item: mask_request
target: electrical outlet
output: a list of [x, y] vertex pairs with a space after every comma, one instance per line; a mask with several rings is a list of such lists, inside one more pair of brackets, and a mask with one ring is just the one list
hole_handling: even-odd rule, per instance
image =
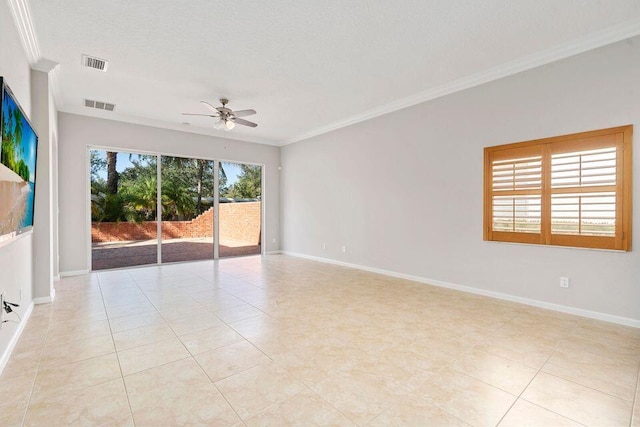
[[346, 253], [347, 248], [344, 244], [341, 249], [342, 251], [342, 253]]
[[273, 238], [272, 241], [273, 244], [276, 244], [276, 238]]
[[563, 288], [569, 288], [569, 278], [567, 277], [560, 277], [560, 287]]
[[326, 250], [327, 246], [327, 244], [325, 243], [323, 243], [322, 248], [324, 250]]

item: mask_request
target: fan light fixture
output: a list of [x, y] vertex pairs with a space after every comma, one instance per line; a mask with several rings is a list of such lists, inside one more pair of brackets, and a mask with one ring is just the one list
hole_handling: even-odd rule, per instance
[[231, 130], [235, 127], [235, 123], [231, 120], [227, 119], [226, 120], [221, 118], [222, 119], [220, 119], [214, 123], [214, 128], [217, 130], [222, 130], [227, 131]]
[[234, 111], [226, 107], [226, 105], [229, 101], [225, 98], [221, 98], [220, 101], [223, 107], [215, 107], [207, 102], [205, 101], [200, 101], [210, 110], [209, 114], [195, 113], [182, 113], [183, 115], [212, 117], [217, 119], [214, 124], [214, 129], [218, 130], [229, 131], [235, 128], [236, 124], [256, 128], [257, 124], [242, 118], [251, 115], [256, 114], [256, 111], [252, 109]]

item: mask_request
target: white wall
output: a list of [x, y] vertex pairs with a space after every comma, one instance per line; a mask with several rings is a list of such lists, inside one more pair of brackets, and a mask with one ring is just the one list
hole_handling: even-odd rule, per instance
[[[4, 77], [27, 115], [31, 116], [31, 100], [30, 67], [25, 55], [7, 3], [1, 0], [0, 5], [0, 76]], [[0, 292], [4, 290], [9, 301], [20, 301], [21, 306], [17, 311], [23, 316], [32, 299], [32, 279], [33, 259], [32, 255], [33, 241], [33, 234], [30, 233], [22, 236], [12, 242], [0, 244]], [[3, 368], [2, 361], [10, 342], [16, 332], [18, 325], [13, 323], [6, 323], [0, 331], [0, 372]]]
[[[636, 208], [640, 199], [640, 127], [640, 37], [539, 68], [287, 146], [282, 149], [282, 206], [283, 250], [381, 269], [638, 320], [640, 316], [640, 232], [634, 233], [632, 252], [625, 253], [485, 242], [482, 234], [483, 147], [629, 124], [636, 125], [633, 184]], [[571, 277], [571, 288], [561, 290], [558, 279], [560, 275]], [[633, 221], [640, 228], [640, 209], [635, 209]], [[339, 249], [343, 245], [348, 246], [346, 255]]]
[[[117, 148], [122, 150], [165, 153], [188, 157], [216, 159], [264, 164], [266, 177], [263, 186], [263, 201], [265, 205], [266, 229], [265, 239], [263, 243], [266, 251], [279, 250], [280, 237], [279, 222], [279, 170], [280, 151], [279, 147], [258, 144], [131, 124], [64, 113], [59, 113], [59, 205], [60, 211], [59, 224], [60, 274], [72, 272], [85, 271], [89, 269], [89, 224], [87, 196], [88, 180], [87, 145]], [[271, 242], [274, 237], [277, 243]]]
[[57, 195], [54, 186], [56, 180], [54, 176], [57, 172], [56, 157], [54, 150], [54, 142], [57, 137], [57, 112], [53, 99], [50, 83], [49, 73], [41, 71], [31, 70], [32, 109], [32, 122], [39, 136], [37, 159], [37, 186], [35, 198], [34, 231], [33, 239], [34, 255], [34, 273], [33, 296], [36, 303], [50, 302], [54, 295], [53, 281], [55, 274], [54, 262], [57, 261], [54, 251], [54, 235], [56, 224], [54, 220], [54, 199]]

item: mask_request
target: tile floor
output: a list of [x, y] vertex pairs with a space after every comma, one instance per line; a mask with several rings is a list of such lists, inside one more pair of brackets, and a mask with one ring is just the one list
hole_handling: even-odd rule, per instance
[[55, 303], [36, 307], [0, 380], [0, 426], [106, 425], [115, 426], [207, 425], [218, 426], [356, 425], [537, 426], [640, 426], [640, 400], [638, 382], [640, 359], [640, 330], [339, 267], [278, 255], [104, 272], [65, 279], [58, 283]]

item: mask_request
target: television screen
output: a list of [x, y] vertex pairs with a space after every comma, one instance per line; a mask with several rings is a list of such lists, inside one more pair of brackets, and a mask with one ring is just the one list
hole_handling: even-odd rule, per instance
[[18, 234], [29, 230], [33, 225], [37, 144], [38, 138], [31, 125], [3, 78], [0, 77], [1, 97], [0, 126], [2, 141], [0, 155], [0, 236], [11, 234]]

